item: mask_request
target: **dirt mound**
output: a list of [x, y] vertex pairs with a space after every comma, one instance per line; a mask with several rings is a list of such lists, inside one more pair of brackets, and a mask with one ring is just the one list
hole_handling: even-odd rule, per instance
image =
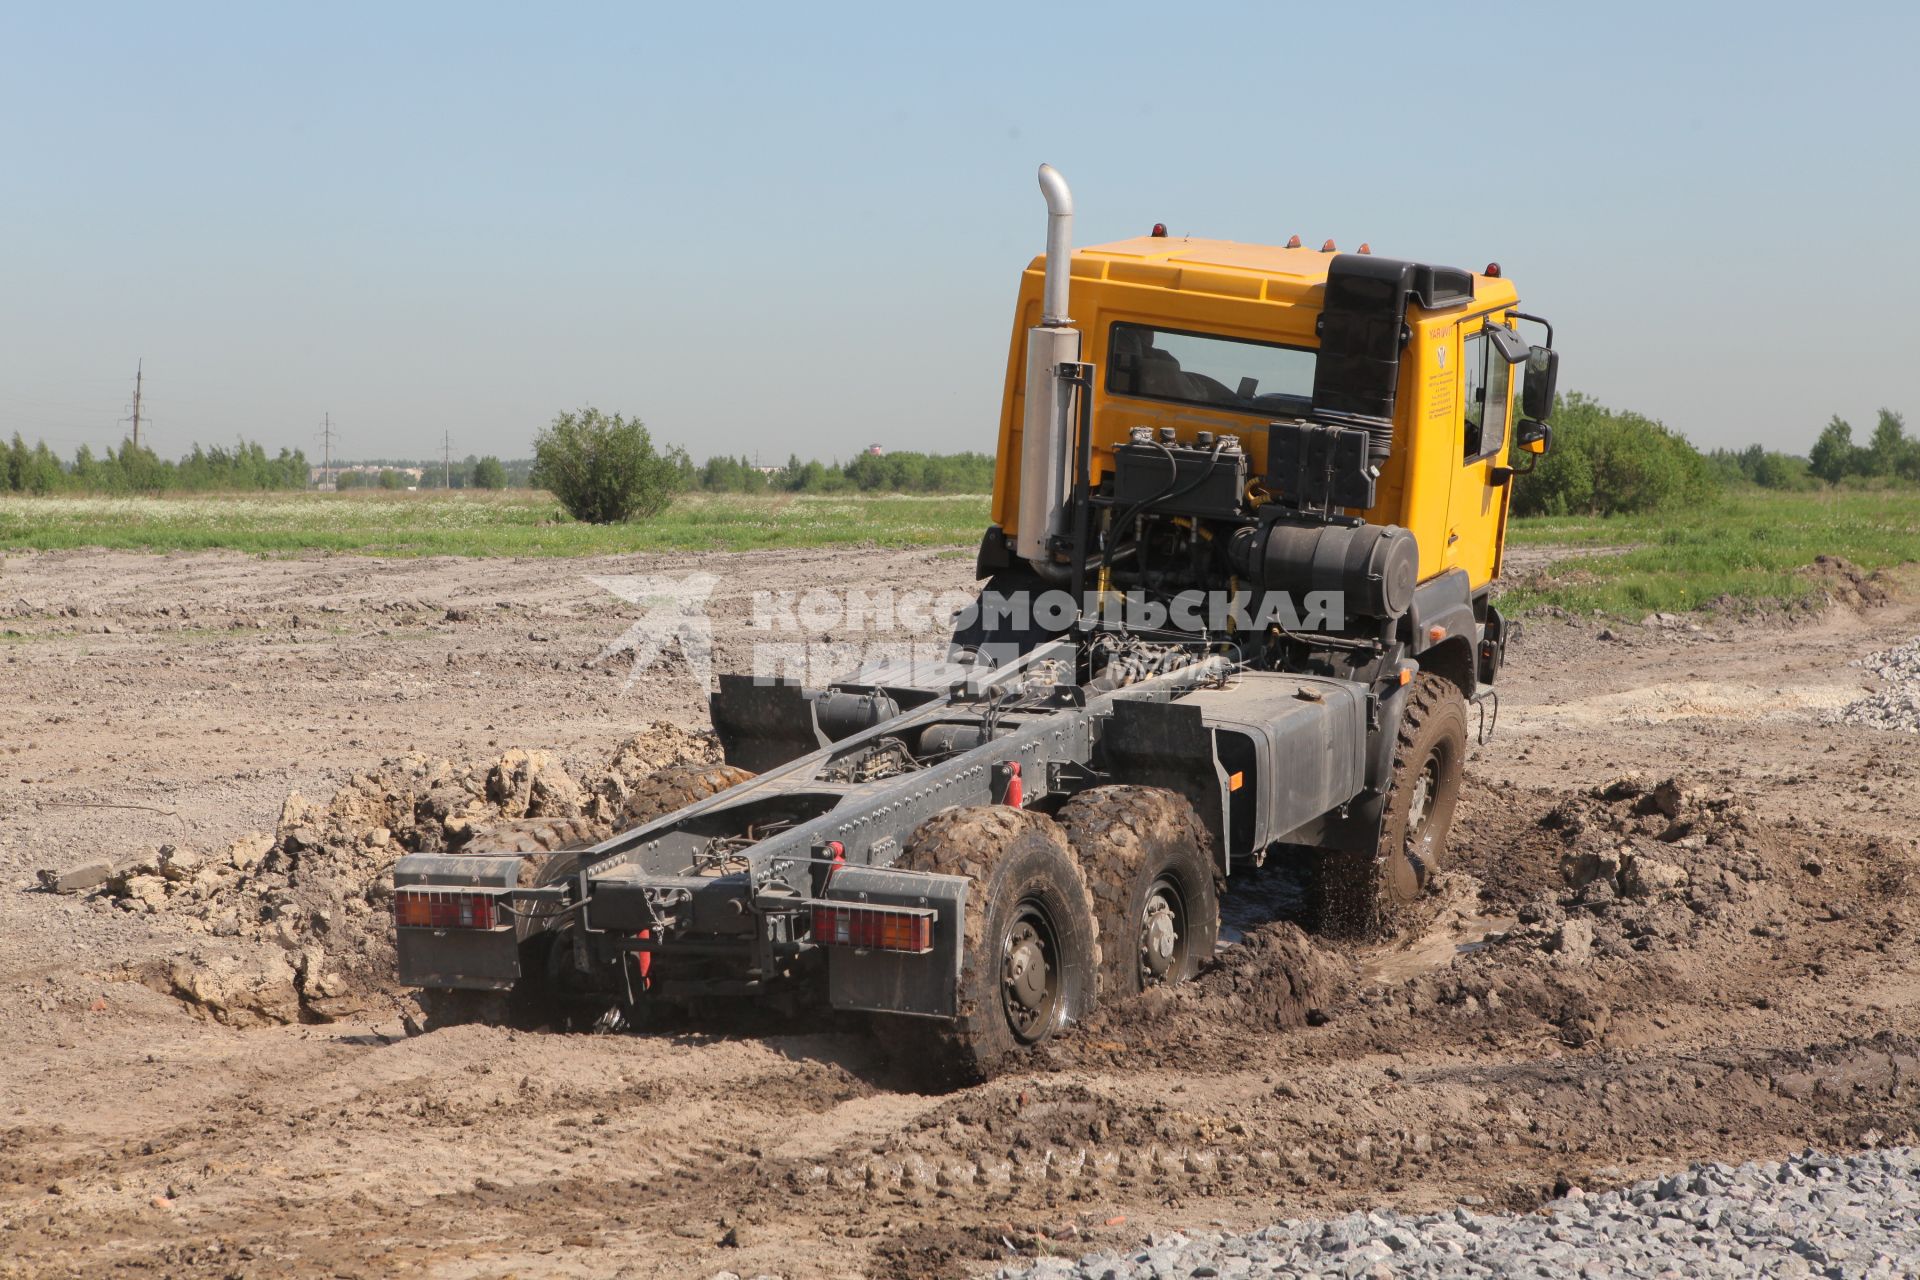
[[1192, 982], [1171, 988], [1153, 988], [1129, 999], [1102, 1005], [1078, 1028], [1049, 1047], [1045, 1060], [1054, 1068], [1113, 1065], [1146, 1065], [1204, 1068], [1230, 1059], [1247, 1037], [1291, 1029], [1323, 1020], [1325, 1010], [1333, 1007], [1353, 977], [1351, 965], [1290, 922], [1274, 922], [1251, 929], [1238, 944], [1223, 947], [1212, 962]]
[[252, 833], [213, 855], [171, 845], [148, 851], [114, 873], [99, 889], [128, 911], [167, 915], [191, 930], [242, 945], [201, 948], [155, 972], [156, 984], [233, 1025], [333, 1018], [365, 1009], [394, 990], [390, 904], [393, 862], [406, 853], [512, 845], [529, 823], [561, 824], [575, 837], [605, 838], [638, 784], [661, 767], [717, 760], [716, 741], [662, 722], [647, 726], [621, 743], [603, 764], [574, 772], [545, 752], [511, 749], [490, 762], [461, 764], [416, 753], [352, 777], [323, 805], [294, 792], [287, 796], [274, 834]]
[[[1619, 1047], [1672, 1026], [1674, 1009], [1735, 999], [1747, 1002], [1760, 974], [1781, 965], [1818, 974], [1826, 964], [1823, 937], [1806, 929], [1877, 916], [1882, 930], [1911, 890], [1915, 857], [1878, 840], [1841, 840], [1792, 821], [1767, 821], [1747, 797], [1673, 777], [1656, 783], [1636, 774], [1558, 798], [1529, 816], [1523, 805], [1476, 815], [1464, 825], [1484, 907], [1512, 920], [1434, 971], [1364, 989], [1335, 1025], [1347, 1047], [1386, 1049], [1405, 1044], [1411, 1024], [1439, 1036], [1491, 1044], [1544, 1036], [1573, 1049]], [[1873, 934], [1839, 936], [1854, 948], [1879, 946]]]
[[1844, 557], [1821, 554], [1799, 572], [1822, 589], [1830, 604], [1860, 610], [1885, 605], [1893, 596], [1893, 584], [1884, 571], [1865, 572]]

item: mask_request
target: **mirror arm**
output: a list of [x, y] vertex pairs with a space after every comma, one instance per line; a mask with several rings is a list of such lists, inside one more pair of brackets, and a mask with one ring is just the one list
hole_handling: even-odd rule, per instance
[[1550, 322], [1541, 317], [1535, 315], [1514, 311], [1509, 313], [1514, 319], [1539, 324], [1545, 329], [1546, 340], [1543, 345], [1549, 348], [1553, 348], [1553, 328]]

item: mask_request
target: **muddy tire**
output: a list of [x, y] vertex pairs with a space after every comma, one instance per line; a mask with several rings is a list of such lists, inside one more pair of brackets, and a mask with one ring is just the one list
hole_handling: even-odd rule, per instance
[[725, 764], [676, 766], [661, 770], [644, 779], [629, 793], [621, 824], [623, 828], [640, 826], [741, 783], [751, 780], [755, 775], [749, 771]]
[[1379, 838], [1375, 849], [1356, 851], [1316, 850], [1310, 862], [1306, 890], [1307, 915], [1313, 928], [1328, 936], [1358, 938], [1381, 937], [1394, 933], [1407, 909], [1428, 891], [1443, 861], [1461, 787], [1467, 743], [1466, 700], [1453, 682], [1432, 673], [1418, 674], [1399, 727]]
[[972, 881], [967, 895], [956, 1019], [951, 1022], [884, 1018], [879, 1033], [896, 1043], [931, 1084], [950, 1085], [980, 1082], [1004, 1070], [1092, 1008], [1097, 990], [1099, 957], [1096, 926], [1086, 884], [1059, 825], [1046, 816], [1000, 805], [945, 810], [920, 826], [897, 867], [967, 877]]
[[1186, 798], [1165, 789], [1119, 785], [1091, 789], [1073, 798], [1059, 814], [1090, 891], [1102, 952], [1100, 997], [1103, 1001], [1137, 994], [1150, 987], [1189, 981], [1213, 956], [1219, 929], [1218, 880], [1209, 837]]

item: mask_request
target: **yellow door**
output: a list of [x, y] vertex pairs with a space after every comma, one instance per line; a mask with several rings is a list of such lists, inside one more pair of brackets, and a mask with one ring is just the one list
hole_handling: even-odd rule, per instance
[[1509, 433], [1512, 391], [1512, 367], [1485, 331], [1486, 325], [1502, 322], [1487, 316], [1462, 321], [1459, 349], [1460, 408], [1455, 436], [1456, 458], [1450, 500], [1445, 567], [1464, 569], [1476, 590], [1491, 581], [1498, 566], [1500, 532], [1507, 486], [1491, 483], [1492, 469], [1503, 461]]

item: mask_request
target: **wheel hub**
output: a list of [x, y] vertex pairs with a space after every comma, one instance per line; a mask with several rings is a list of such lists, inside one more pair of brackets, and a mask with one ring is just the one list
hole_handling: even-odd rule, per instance
[[1144, 977], [1150, 982], [1164, 981], [1173, 966], [1179, 942], [1179, 934], [1174, 908], [1160, 892], [1150, 898], [1144, 917], [1141, 938], [1141, 952]]
[[1432, 798], [1435, 780], [1435, 762], [1429, 761], [1417, 780], [1410, 795], [1407, 826], [1409, 842], [1416, 840], [1425, 824]]
[[1423, 892], [1432, 873], [1432, 851], [1433, 835], [1428, 826], [1440, 785], [1439, 775], [1443, 762], [1436, 756], [1429, 758], [1414, 780], [1409, 791], [1404, 840], [1397, 857], [1387, 856], [1385, 870], [1387, 886], [1394, 897], [1402, 902], [1412, 902]]
[[1049, 962], [1047, 941], [1031, 918], [1023, 918], [1008, 932], [1004, 954], [1003, 979], [1005, 1003], [1010, 1022], [1017, 1033], [1024, 1037], [1044, 1029], [1054, 998], [1053, 972]]

